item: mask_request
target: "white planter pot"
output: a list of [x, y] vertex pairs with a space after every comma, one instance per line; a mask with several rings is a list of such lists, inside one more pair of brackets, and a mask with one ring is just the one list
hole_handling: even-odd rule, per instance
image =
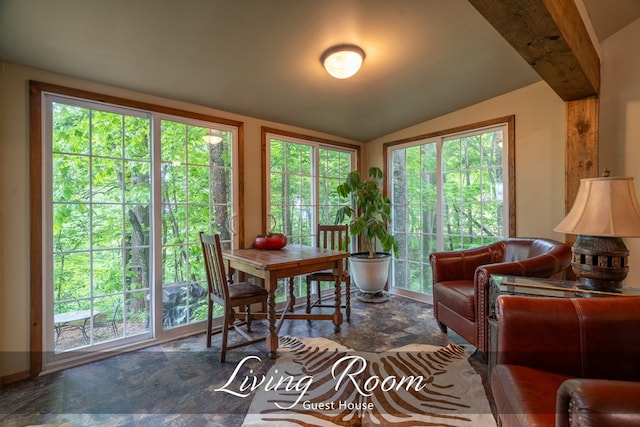
[[362, 293], [377, 293], [383, 290], [388, 279], [389, 267], [391, 259], [390, 254], [378, 253], [375, 258], [360, 257], [353, 254], [349, 259], [349, 273], [352, 280]]

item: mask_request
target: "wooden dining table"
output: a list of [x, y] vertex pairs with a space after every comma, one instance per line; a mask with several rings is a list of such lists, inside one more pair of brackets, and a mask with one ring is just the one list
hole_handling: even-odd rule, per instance
[[[269, 333], [266, 339], [266, 345], [270, 358], [276, 358], [279, 340], [276, 325], [277, 317], [275, 295], [278, 279], [282, 279], [324, 270], [332, 270], [335, 277], [335, 292], [333, 313], [296, 313], [286, 310], [283, 314], [285, 319], [333, 320], [335, 333], [340, 331], [343, 318], [341, 310], [341, 282], [340, 278], [343, 272], [344, 260], [350, 256], [349, 252], [340, 251], [309, 246], [290, 244], [279, 250], [262, 250], [253, 248], [224, 250], [222, 255], [230, 275], [237, 271], [261, 278], [268, 293], [267, 309], [265, 316], [269, 325]], [[293, 308], [293, 294], [288, 296], [288, 308]]]

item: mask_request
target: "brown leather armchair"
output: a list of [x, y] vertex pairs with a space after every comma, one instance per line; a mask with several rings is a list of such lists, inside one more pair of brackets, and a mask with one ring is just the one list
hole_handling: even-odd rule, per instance
[[491, 373], [491, 388], [502, 427], [517, 426], [640, 426], [640, 323], [640, 297], [605, 297], [561, 299], [503, 295], [498, 297], [496, 306], [499, 330], [497, 364]]
[[485, 356], [488, 348], [489, 279], [491, 274], [523, 276], [546, 278], [561, 274], [571, 263], [571, 249], [563, 243], [548, 239], [538, 238], [510, 238], [486, 246], [467, 250], [431, 253], [430, 258], [433, 277], [433, 292], [434, 314], [442, 332], [447, 333], [447, 326], [477, 348]]

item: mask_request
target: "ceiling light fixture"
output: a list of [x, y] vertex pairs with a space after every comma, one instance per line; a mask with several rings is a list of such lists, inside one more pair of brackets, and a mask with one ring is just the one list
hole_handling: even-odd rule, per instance
[[340, 79], [345, 79], [351, 77], [357, 73], [361, 66], [365, 57], [365, 52], [359, 47], [355, 45], [344, 44], [331, 47], [324, 51], [320, 58], [320, 61], [328, 73], [335, 78]]
[[212, 145], [217, 144], [223, 141], [220, 130], [216, 130], [210, 129], [210, 131], [209, 135], [203, 136], [202, 139], [207, 143]]

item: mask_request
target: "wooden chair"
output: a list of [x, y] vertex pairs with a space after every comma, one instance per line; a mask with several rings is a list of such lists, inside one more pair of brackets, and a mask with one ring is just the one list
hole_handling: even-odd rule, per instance
[[[307, 293], [306, 312], [310, 314], [312, 307], [334, 307], [334, 304], [322, 304], [322, 296], [320, 283], [324, 281], [335, 282], [335, 278], [331, 270], [325, 270], [312, 273], [306, 276]], [[347, 250], [345, 242], [348, 231], [348, 225], [325, 225], [317, 224], [317, 246], [323, 248], [338, 250]], [[345, 283], [346, 290], [345, 303], [342, 307], [345, 311], [347, 321], [350, 321], [350, 296], [351, 292], [350, 285], [350, 277], [348, 272], [345, 267], [341, 278], [341, 282]], [[316, 290], [317, 300], [312, 303], [311, 298], [311, 286], [312, 282], [316, 282]]]
[[[253, 338], [240, 329], [236, 323], [236, 307], [246, 307], [245, 318], [248, 333], [250, 331], [252, 316], [250, 306], [257, 303], [266, 304], [268, 293], [264, 288], [247, 282], [241, 282], [232, 284], [228, 282], [223, 261], [219, 235], [207, 235], [200, 231], [200, 236], [203, 253], [208, 284], [208, 293], [207, 338], [206, 345], [211, 348], [211, 337], [213, 333], [213, 302], [220, 304], [223, 308], [224, 318], [222, 333], [222, 343], [220, 359], [221, 363], [225, 362], [226, 351], [265, 340], [265, 336]], [[245, 340], [237, 344], [227, 345], [229, 327], [234, 327], [235, 331], [241, 335]]]

